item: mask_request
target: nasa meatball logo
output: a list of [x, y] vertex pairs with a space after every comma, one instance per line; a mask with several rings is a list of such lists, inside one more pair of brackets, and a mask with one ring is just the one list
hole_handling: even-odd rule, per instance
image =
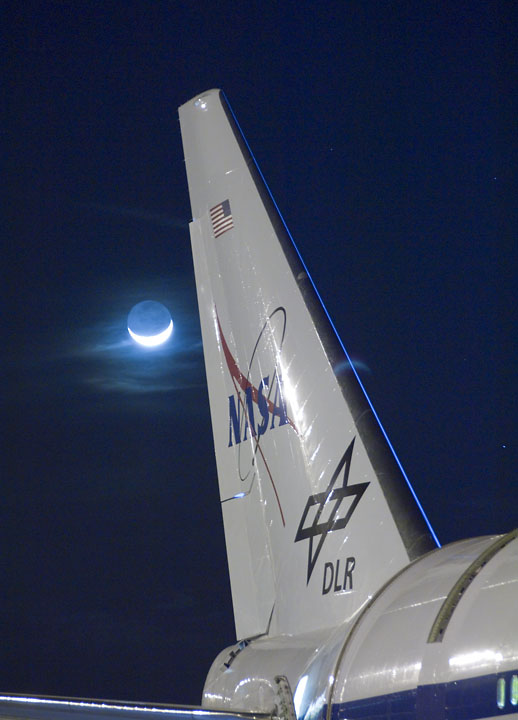
[[[283, 387], [283, 381], [279, 363], [286, 332], [286, 309], [280, 306], [273, 311], [265, 321], [252, 350], [246, 373], [240, 369], [228, 346], [216, 311], [219, 335], [226, 362], [234, 388], [234, 393], [228, 397], [228, 446], [237, 448], [239, 478], [244, 485], [244, 491], [240, 496], [251, 492], [256, 475], [256, 455], [261, 457], [275, 495], [282, 523], [285, 525], [285, 519], [274, 479], [267, 459], [261, 446], [261, 440], [264, 435], [284, 426], [289, 426], [297, 432], [295, 425], [288, 413]], [[260, 381], [254, 384], [251, 378], [260, 377]], [[250, 454], [250, 440], [253, 448]], [[272, 361], [272, 348], [275, 356]]]

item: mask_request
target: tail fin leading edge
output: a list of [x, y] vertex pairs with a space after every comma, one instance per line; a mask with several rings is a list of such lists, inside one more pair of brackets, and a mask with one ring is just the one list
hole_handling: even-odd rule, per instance
[[295, 634], [338, 624], [353, 616], [379, 587], [408, 562], [437, 546], [433, 535], [304, 267], [221, 90], [211, 90], [183, 105], [179, 111], [193, 220], [190, 228], [216, 456], [237, 635], [238, 639], [264, 634]]

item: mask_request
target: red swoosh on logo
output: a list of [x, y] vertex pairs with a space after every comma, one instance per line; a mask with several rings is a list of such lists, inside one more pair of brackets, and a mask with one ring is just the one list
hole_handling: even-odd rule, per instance
[[[223, 333], [216, 308], [215, 308], [218, 330], [222, 346], [226, 361], [234, 386], [239, 385], [243, 392], [250, 388], [252, 389], [252, 400], [258, 405], [258, 390], [246, 377], [239, 368], [229, 348]], [[257, 437], [253, 436], [256, 444], [256, 449], [261, 455], [264, 464], [267, 471], [274, 491], [281, 516], [283, 526], [285, 526], [285, 521], [283, 512], [277, 490], [267, 462]], [[268, 406], [269, 414], [274, 412], [275, 406], [271, 400], [265, 398]], [[297, 433], [297, 431], [293, 421], [288, 417], [288, 422]], [[245, 413], [246, 411], [242, 398], [238, 398]]]

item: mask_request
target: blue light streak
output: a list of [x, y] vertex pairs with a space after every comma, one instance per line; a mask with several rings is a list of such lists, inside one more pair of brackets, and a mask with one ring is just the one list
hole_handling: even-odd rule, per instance
[[321, 297], [284, 219], [244, 134], [233, 110], [223, 90], [222, 94], [232, 115], [237, 127], [268, 193], [272, 201], [280, 219], [290, 239], [302, 265], [330, 324], [358, 382], [361, 389], [399, 468], [437, 546], [442, 547], [437, 536], [434, 531], [402, 465], [392, 445], [378, 415], [375, 410], [345, 347]]

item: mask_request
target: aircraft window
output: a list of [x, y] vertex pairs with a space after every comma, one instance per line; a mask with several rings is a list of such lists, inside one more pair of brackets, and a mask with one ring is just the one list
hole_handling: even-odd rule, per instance
[[505, 678], [498, 678], [497, 683], [496, 695], [497, 705], [499, 709], [503, 709], [505, 706], [505, 701], [506, 683]]
[[510, 695], [510, 699], [511, 705], [516, 706], [518, 705], [518, 675], [513, 675], [511, 681]]

